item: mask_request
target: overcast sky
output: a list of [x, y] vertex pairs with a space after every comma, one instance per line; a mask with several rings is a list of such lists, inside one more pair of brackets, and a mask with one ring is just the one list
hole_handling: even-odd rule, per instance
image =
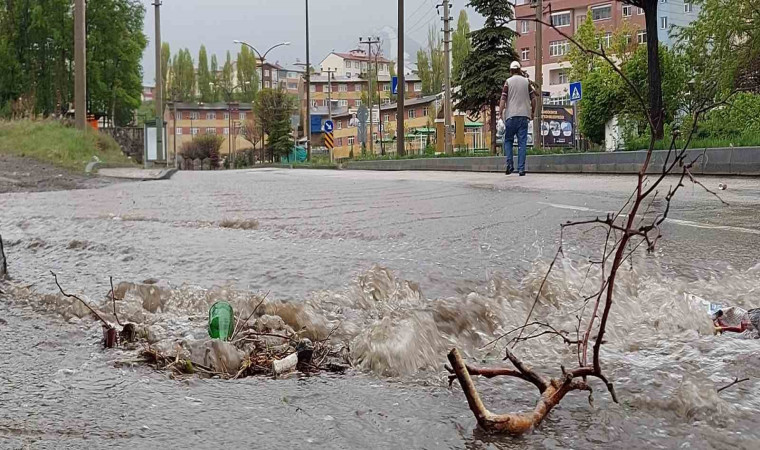
[[[222, 65], [227, 49], [231, 51], [234, 59], [239, 48], [231, 42], [236, 39], [247, 41], [262, 52], [276, 43], [289, 41], [292, 45], [273, 50], [266, 59], [288, 65], [297, 60], [305, 61], [305, 0], [164, 0], [161, 8], [162, 26], [162, 40], [169, 43], [173, 54], [180, 48], [188, 48], [196, 61], [200, 45], [205, 44], [209, 54], [217, 54]], [[311, 63], [316, 66], [331, 51], [346, 51], [357, 47], [359, 36], [380, 35], [387, 42], [386, 49], [393, 43], [394, 49], [388, 56], [395, 58], [395, 40], [397, 20], [397, 2], [390, 0], [310, 0]], [[406, 0], [406, 25], [407, 37], [406, 52], [414, 54], [418, 46], [426, 42], [427, 30], [431, 24], [443, 27], [435, 8], [438, 0]], [[154, 35], [154, 8], [151, 0], [141, 0], [146, 7], [145, 32], [150, 42], [143, 58], [145, 84], [154, 85], [155, 64]], [[455, 19], [468, 0], [452, 0], [452, 15]], [[483, 20], [468, 8], [472, 29], [482, 27]]]

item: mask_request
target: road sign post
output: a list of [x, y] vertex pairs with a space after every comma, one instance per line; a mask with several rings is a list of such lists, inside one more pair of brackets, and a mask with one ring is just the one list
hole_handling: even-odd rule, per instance
[[330, 161], [333, 162], [334, 137], [334, 124], [332, 120], [327, 120], [324, 124], [323, 129], [325, 146], [327, 147], [330, 157]]
[[399, 77], [396, 76], [392, 77], [392, 93], [393, 95], [397, 95], [398, 93], [398, 78]]
[[570, 99], [573, 105], [573, 119], [574, 141], [574, 148], [577, 150], [579, 146], [578, 117], [578, 103], [582, 98], [582, 82], [574, 82], [570, 84]]
[[582, 98], [582, 86], [581, 82], [574, 82], [570, 84], [570, 101], [572, 102], [576, 102], [581, 100]]

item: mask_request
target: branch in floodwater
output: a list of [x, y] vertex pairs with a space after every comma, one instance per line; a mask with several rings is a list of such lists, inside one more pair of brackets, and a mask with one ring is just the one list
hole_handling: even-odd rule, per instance
[[723, 387], [717, 389], [718, 394], [719, 393], [732, 387], [740, 383], [745, 382], [750, 380], [750, 378], [746, 378], [740, 379], [737, 377], [735, 377], [733, 382]]
[[57, 276], [53, 271], [49, 272], [54, 276], [55, 283], [63, 296], [69, 298], [73, 298], [81, 302], [85, 306], [103, 323], [106, 328], [111, 329], [114, 327], [99, 315], [100, 314], [93, 309], [89, 304], [79, 297], [75, 295], [66, 293], [61, 286], [58, 281]]

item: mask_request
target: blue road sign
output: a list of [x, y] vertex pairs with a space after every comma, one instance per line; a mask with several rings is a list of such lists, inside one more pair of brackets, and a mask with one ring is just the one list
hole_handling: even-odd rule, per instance
[[332, 133], [334, 129], [334, 125], [333, 121], [329, 120], [326, 120], [324, 124], [324, 132], [328, 133]]
[[398, 78], [399, 77], [396, 76], [392, 77], [392, 94], [396, 95], [397, 93], [398, 95]]
[[582, 99], [582, 87], [581, 82], [574, 82], [570, 84], [570, 100], [573, 102], [578, 101]]

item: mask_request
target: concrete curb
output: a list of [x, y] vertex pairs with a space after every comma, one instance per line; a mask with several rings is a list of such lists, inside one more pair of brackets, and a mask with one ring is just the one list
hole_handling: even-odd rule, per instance
[[[527, 157], [526, 168], [530, 173], [580, 173], [603, 174], [633, 174], [638, 172], [646, 157], [646, 151], [632, 151], [628, 152], [601, 152], [570, 154], [542, 155], [532, 155]], [[505, 157], [451, 157], [449, 158], [426, 158], [402, 160], [350, 161], [343, 164], [343, 168], [351, 170], [403, 171], [410, 170], [489, 172], [503, 172], [506, 167]], [[694, 174], [760, 176], [760, 147], [742, 147], [687, 150], [689, 160], [699, 159], [692, 170]], [[649, 173], [660, 173], [668, 155], [668, 151], [654, 151]]]
[[98, 173], [101, 176], [111, 178], [135, 180], [142, 181], [165, 180], [170, 179], [174, 174], [178, 172], [178, 169], [172, 168], [159, 170], [122, 168], [114, 168], [112, 169], [100, 169]]

